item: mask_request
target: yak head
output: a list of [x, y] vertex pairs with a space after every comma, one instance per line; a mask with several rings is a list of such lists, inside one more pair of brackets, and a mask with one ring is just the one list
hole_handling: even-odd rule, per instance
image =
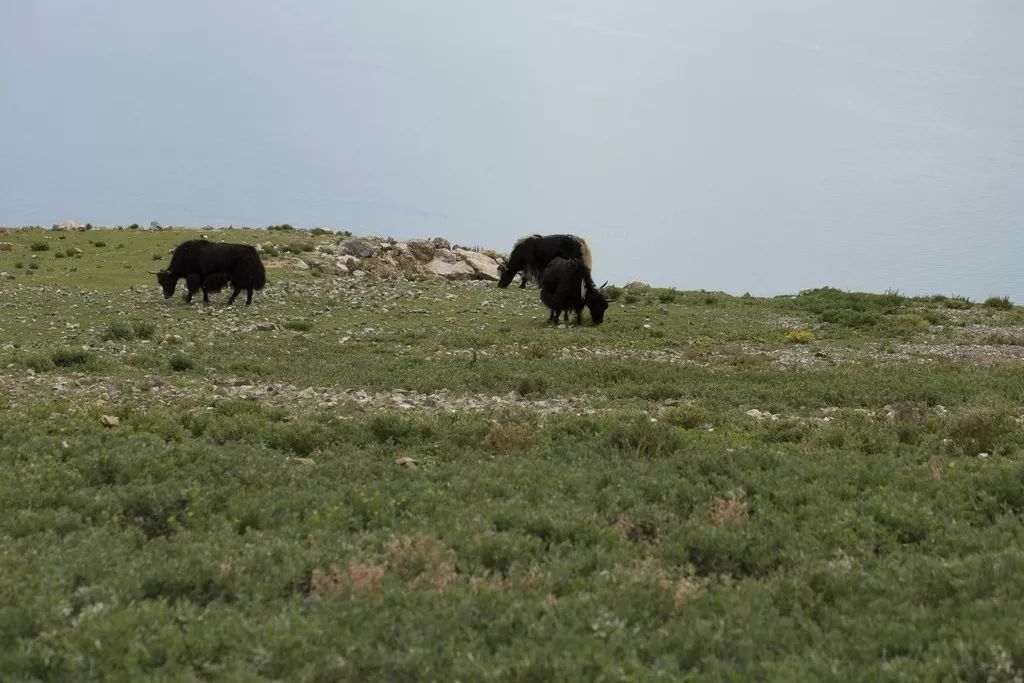
[[175, 291], [178, 278], [172, 275], [170, 271], [166, 270], [162, 270], [155, 273], [157, 277], [158, 282], [162, 288], [165, 299], [172, 297]]
[[590, 312], [592, 320], [595, 324], [602, 324], [605, 312], [609, 306], [608, 300], [602, 291], [607, 284], [607, 281], [599, 288], [593, 287], [592, 282], [586, 289], [584, 296], [584, 302]]
[[498, 287], [503, 288], [507, 288], [515, 276], [516, 272], [510, 269], [507, 264], [499, 264], [499, 276]]

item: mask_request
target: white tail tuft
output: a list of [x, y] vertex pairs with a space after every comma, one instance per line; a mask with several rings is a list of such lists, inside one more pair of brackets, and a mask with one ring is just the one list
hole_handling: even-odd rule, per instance
[[576, 238], [580, 244], [582, 249], [582, 260], [584, 264], [588, 269], [592, 269], [592, 255], [590, 247], [585, 238], [576, 235]]

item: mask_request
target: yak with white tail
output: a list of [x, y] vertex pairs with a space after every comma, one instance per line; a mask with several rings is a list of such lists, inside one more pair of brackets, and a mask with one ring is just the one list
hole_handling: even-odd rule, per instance
[[521, 239], [515, 244], [507, 262], [501, 269], [498, 287], [505, 288], [510, 284], [517, 273], [522, 273], [521, 289], [525, 287], [528, 279], [540, 283], [541, 277], [549, 263], [556, 257], [579, 260], [588, 270], [592, 267], [591, 250], [585, 239], [576, 235], [560, 234], [543, 236], [536, 234]]

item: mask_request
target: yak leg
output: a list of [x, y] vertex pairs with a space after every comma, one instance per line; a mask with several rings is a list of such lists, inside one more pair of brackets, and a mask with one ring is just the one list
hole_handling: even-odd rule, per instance
[[195, 292], [198, 291], [201, 286], [201, 279], [197, 274], [193, 274], [186, 277], [186, 281], [187, 293], [185, 299], [187, 303], [191, 303]]
[[247, 293], [246, 306], [250, 305], [252, 300], [253, 290], [252, 288], [247, 288], [246, 291]]
[[227, 305], [232, 305], [235, 299], [242, 289], [241, 287], [235, 286], [233, 292], [231, 296], [227, 302]]
[[582, 308], [577, 308], [575, 311], [575, 325], [581, 325], [582, 321]]

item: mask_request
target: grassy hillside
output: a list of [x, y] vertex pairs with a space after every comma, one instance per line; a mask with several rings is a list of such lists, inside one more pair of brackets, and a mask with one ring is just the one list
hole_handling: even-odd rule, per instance
[[[619, 290], [601, 327], [548, 327], [535, 290], [501, 289], [483, 282], [326, 277], [313, 269], [272, 268], [252, 307], [192, 304], [162, 298], [153, 276], [184, 231], [12, 231], [0, 235], [0, 334], [0, 680], [278, 679], [301, 680], [799, 680], [908, 679], [1019, 680], [1024, 673], [1024, 615], [1023, 310], [996, 298], [982, 305], [955, 298], [852, 294], [826, 289], [770, 299], [659, 289]], [[210, 237], [301, 249], [338, 238], [262, 231], [219, 231]]]

